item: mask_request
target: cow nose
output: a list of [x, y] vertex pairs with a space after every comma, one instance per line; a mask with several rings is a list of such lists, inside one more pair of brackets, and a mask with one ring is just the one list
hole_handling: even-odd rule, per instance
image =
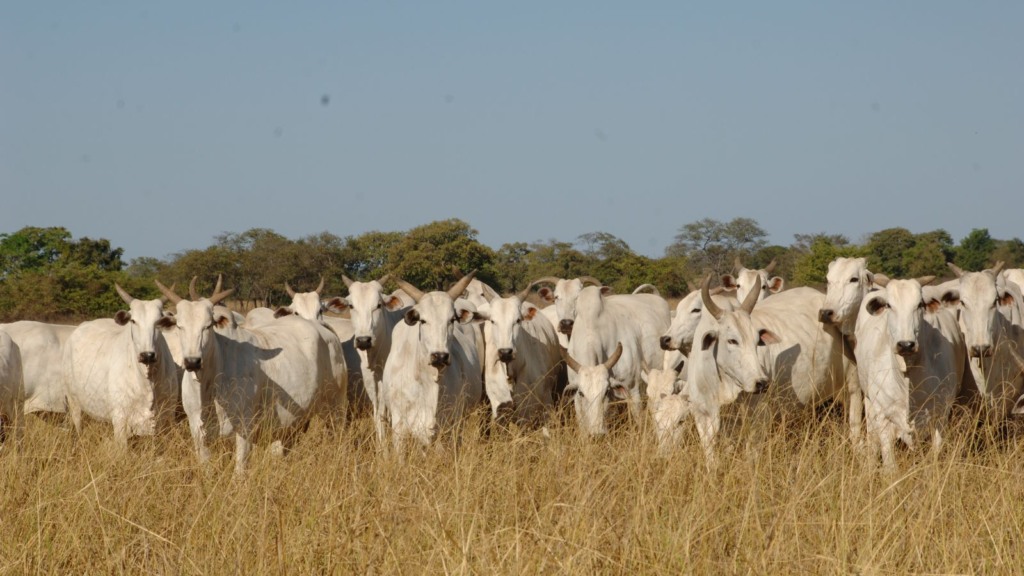
[[514, 358], [514, 354], [513, 349], [509, 348], [502, 348], [497, 350], [498, 357], [500, 361], [505, 362], [511, 362]]
[[143, 364], [148, 365], [152, 364], [156, 362], [156, 352], [143, 352], [139, 354], [139, 362]]
[[191, 371], [196, 371], [201, 369], [202, 363], [202, 359], [198, 357], [188, 357], [184, 359], [184, 366], [186, 370]]
[[755, 382], [755, 393], [763, 393], [767, 391], [769, 386], [769, 381], [766, 379], [760, 379]]
[[357, 349], [365, 351], [371, 349], [372, 345], [372, 337], [356, 337], [355, 340], [355, 345]]
[[662, 336], [660, 339], [660, 345], [661, 349], [668, 351], [668, 350], [672, 350], [671, 343], [671, 336]]
[[819, 322], [828, 324], [834, 322], [834, 311], [830, 309], [821, 309], [819, 312]]
[[564, 319], [559, 322], [559, 332], [564, 333], [562, 334], [570, 335], [573, 327], [574, 321], [570, 319]]
[[972, 357], [984, 357], [991, 356], [992, 350], [990, 345], [977, 345], [971, 347], [971, 353]]
[[450, 365], [450, 354], [446, 352], [433, 352], [430, 356], [430, 365], [438, 368]]
[[917, 343], [914, 341], [898, 341], [897, 344], [897, 352], [902, 355], [906, 355], [911, 354], [915, 352], [917, 348]]

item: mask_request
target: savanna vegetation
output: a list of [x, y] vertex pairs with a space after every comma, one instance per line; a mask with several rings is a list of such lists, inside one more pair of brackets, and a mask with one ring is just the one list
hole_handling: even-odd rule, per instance
[[590, 232], [570, 241], [552, 239], [505, 244], [495, 249], [480, 242], [472, 225], [457, 219], [437, 221], [404, 231], [376, 231], [342, 237], [327, 231], [292, 240], [265, 228], [220, 234], [206, 249], [181, 251], [167, 258], [141, 257], [123, 263], [124, 250], [105, 239], [75, 238], [68, 229], [29, 227], [0, 235], [0, 319], [77, 320], [112, 314], [121, 304], [111, 287], [115, 281], [138, 297], [157, 297], [153, 279], [186, 286], [193, 276], [200, 276], [200, 287], [208, 291], [221, 273], [242, 306], [275, 305], [286, 300], [284, 282], [309, 289], [326, 276], [325, 294], [343, 294], [342, 273], [354, 279], [379, 278], [388, 272], [429, 290], [446, 286], [471, 269], [479, 270], [478, 277], [504, 293], [522, 289], [532, 279], [543, 276], [572, 277], [589, 274], [623, 294], [644, 283], [655, 284], [666, 297], [678, 297], [697, 284], [706, 273], [728, 273], [737, 257], [749, 268], [761, 268], [776, 259], [775, 274], [782, 276], [790, 286], [822, 284], [828, 263], [837, 256], [866, 256], [871, 269], [897, 278], [948, 274], [945, 262], [953, 262], [965, 270], [978, 270], [1002, 259], [1008, 268], [1024, 266], [1024, 241], [992, 239], [986, 229], [976, 229], [957, 243], [944, 229], [915, 234], [901, 227], [874, 232], [857, 244], [842, 236], [828, 233], [796, 234], [790, 246], [768, 245], [766, 231], [753, 219], [740, 217], [727, 222], [706, 218], [683, 225], [660, 259], [637, 254], [626, 242], [607, 232]]

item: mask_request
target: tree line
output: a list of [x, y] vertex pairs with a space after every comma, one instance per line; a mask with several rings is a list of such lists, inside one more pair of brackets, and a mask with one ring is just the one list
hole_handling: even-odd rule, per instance
[[111, 287], [115, 281], [139, 298], [158, 298], [153, 279], [183, 287], [196, 275], [200, 293], [210, 293], [219, 274], [245, 307], [286, 303], [285, 281], [298, 291], [313, 289], [324, 275], [326, 294], [345, 294], [342, 274], [357, 280], [377, 279], [388, 273], [426, 289], [442, 289], [470, 270], [478, 270], [478, 277], [502, 292], [520, 291], [533, 279], [543, 276], [572, 277], [590, 275], [623, 294], [641, 284], [654, 283], [665, 297], [681, 297], [707, 274], [730, 272], [737, 257], [749, 268], [760, 268], [776, 260], [775, 274], [783, 277], [790, 286], [823, 284], [829, 261], [840, 256], [866, 256], [870, 269], [893, 277], [948, 276], [947, 261], [967, 270], [980, 270], [1001, 259], [1009, 267], [1024, 267], [1024, 242], [1017, 238], [1005, 240], [991, 238], [987, 229], [974, 229], [957, 244], [945, 229], [915, 234], [904, 228], [890, 228], [870, 234], [858, 245], [841, 235], [824, 233], [796, 234], [790, 246], [768, 245], [766, 232], [754, 219], [739, 217], [727, 222], [706, 218], [683, 225], [660, 259], [637, 254], [624, 240], [601, 230], [584, 234], [569, 242], [555, 239], [508, 243], [494, 249], [478, 241], [478, 231], [464, 221], [453, 219], [432, 222], [406, 231], [374, 231], [342, 237], [327, 231], [292, 240], [266, 228], [220, 234], [208, 248], [181, 251], [165, 259], [142, 257], [123, 263], [124, 248], [113, 247], [107, 239], [76, 238], [64, 227], [26, 227], [16, 232], [0, 234], [0, 319], [77, 320], [110, 315], [124, 305]]

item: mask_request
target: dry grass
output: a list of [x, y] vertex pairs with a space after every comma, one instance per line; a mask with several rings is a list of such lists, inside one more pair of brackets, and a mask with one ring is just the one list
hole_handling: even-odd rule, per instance
[[232, 445], [216, 444], [214, 461], [205, 469], [196, 465], [184, 423], [169, 436], [137, 441], [126, 456], [111, 448], [109, 427], [94, 423], [76, 444], [70, 431], [30, 417], [24, 450], [0, 455], [4, 539], [0, 540], [0, 573], [396, 574], [501, 574], [868, 573], [1016, 573], [1024, 563], [1024, 447], [1016, 440], [987, 442], [979, 449], [961, 424], [938, 459], [919, 452], [902, 453], [899, 473], [886, 476], [848, 447], [840, 417], [810, 418], [788, 425], [751, 425], [740, 434], [745, 441], [723, 446], [721, 468], [707, 472], [692, 432], [671, 458], [658, 457], [650, 431], [627, 426], [596, 442], [581, 441], [572, 427], [553, 429], [551, 438], [513, 432], [482, 440], [473, 422], [462, 431], [463, 442], [404, 457], [375, 450], [366, 420], [342, 432], [330, 432], [316, 422], [284, 461], [256, 450], [247, 476], [237, 480], [232, 473]]

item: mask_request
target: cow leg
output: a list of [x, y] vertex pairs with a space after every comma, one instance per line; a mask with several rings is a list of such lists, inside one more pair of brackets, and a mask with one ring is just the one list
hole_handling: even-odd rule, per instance
[[640, 426], [643, 421], [643, 405], [640, 386], [635, 386], [630, 390], [628, 400], [628, 407], [631, 419], [635, 426]]
[[198, 459], [201, 464], [208, 462], [210, 455], [206, 442], [206, 431], [203, 419], [203, 411], [200, 382], [187, 371], [182, 379], [182, 404], [188, 421], [193, 443]]
[[75, 431], [76, 440], [81, 435], [82, 425], [82, 412], [80, 403], [71, 395], [65, 396], [67, 416], [71, 422]]
[[883, 469], [887, 472], [894, 472], [896, 468], [894, 452], [894, 447], [896, 439], [896, 435], [891, 424], [886, 423], [882, 425], [878, 431], [878, 440], [881, 453], [882, 463]]
[[848, 413], [849, 433], [849, 438], [855, 447], [863, 447], [864, 443], [864, 439], [862, 436], [863, 429], [864, 403], [863, 394], [859, 382], [859, 375], [857, 367], [853, 362], [846, 361], [845, 378], [845, 382], [848, 395], [847, 409]]
[[240, 433], [236, 433], [235, 462], [235, 475], [240, 476], [244, 474], [247, 462], [251, 449], [251, 442], [247, 437]]
[[113, 429], [113, 436], [115, 445], [119, 451], [126, 451], [128, 447], [129, 429], [129, 423], [125, 415], [118, 413], [114, 413], [111, 418]]
[[708, 469], [713, 471], [717, 466], [717, 461], [714, 450], [715, 440], [720, 428], [720, 418], [717, 416], [698, 415], [694, 414], [694, 420], [696, 425], [702, 448], [704, 452]]

